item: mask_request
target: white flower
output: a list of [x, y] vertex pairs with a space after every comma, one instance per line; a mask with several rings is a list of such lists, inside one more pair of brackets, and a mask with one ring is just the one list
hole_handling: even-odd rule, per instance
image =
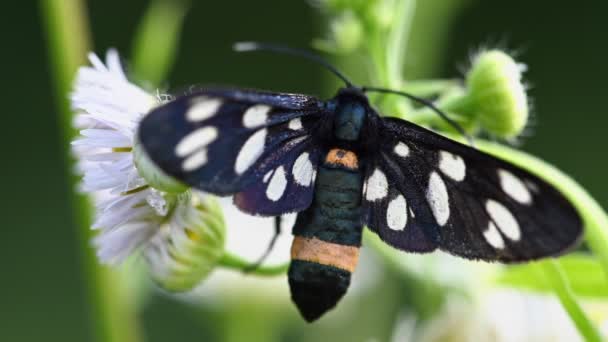
[[120, 62], [118, 54], [115, 50], [110, 50], [107, 54], [105, 65], [95, 54], [88, 55], [92, 66], [83, 67], [79, 70], [71, 98], [73, 107], [77, 112], [75, 124], [80, 129], [80, 136], [71, 143], [79, 159], [79, 168], [83, 175], [81, 190], [93, 195], [96, 211], [96, 217], [92, 227], [101, 231], [93, 241], [99, 258], [104, 263], [119, 263], [134, 252], [137, 248], [149, 242], [159, 230], [162, 221], [167, 212], [167, 204], [162, 194], [148, 186], [146, 182], [139, 174], [133, 162], [133, 150], [135, 134], [139, 120], [154, 107], [161, 103], [160, 98], [152, 95], [128, 81]]
[[83, 176], [81, 190], [91, 195], [95, 203], [96, 217], [92, 228], [100, 231], [93, 241], [99, 258], [103, 263], [118, 264], [137, 250], [142, 250], [152, 277], [158, 284], [169, 290], [182, 291], [191, 289], [203, 279], [213, 269], [223, 253], [225, 231], [221, 211], [213, 199], [191, 191], [170, 178], [159, 183], [179, 192], [165, 193], [154, 188], [143, 177], [153, 175], [155, 179], [164, 175], [140, 153], [136, 160], [136, 132], [140, 120], [156, 106], [171, 99], [167, 96], [154, 96], [128, 81], [115, 50], [110, 50], [107, 54], [105, 65], [95, 54], [90, 54], [91, 67], [83, 67], [79, 70], [71, 99], [73, 108], [77, 111], [75, 125], [80, 129], [80, 135], [72, 144], [79, 159], [78, 165]]

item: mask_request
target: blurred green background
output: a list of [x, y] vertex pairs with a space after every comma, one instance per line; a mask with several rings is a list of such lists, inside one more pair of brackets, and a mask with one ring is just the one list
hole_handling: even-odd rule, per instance
[[[91, 341], [90, 310], [86, 298], [75, 232], [66, 203], [69, 189], [64, 176], [64, 158], [55, 108], [47, 48], [37, 1], [4, 3], [0, 31], [2, 35], [2, 70], [3, 130], [0, 137], [5, 155], [2, 165], [2, 212], [5, 219], [2, 231], [0, 255], [3, 264], [0, 282], [0, 341]], [[449, 77], [458, 73], [458, 66], [466, 65], [471, 52], [482, 46], [502, 45], [519, 53], [519, 59], [529, 65], [528, 77], [537, 115], [532, 137], [525, 141], [524, 149], [553, 163], [581, 182], [604, 207], [608, 207], [608, 191], [605, 128], [608, 123], [605, 109], [608, 47], [606, 43], [608, 2], [585, 0], [575, 2], [521, 1], [471, 1], [448, 25], [441, 51], [434, 51], [435, 70], [427, 67], [420, 76]], [[230, 51], [231, 42], [242, 40], [272, 41], [300, 47], [306, 46], [325, 30], [320, 15], [305, 1], [269, 1], [261, 2], [194, 1], [186, 19], [176, 63], [166, 86], [178, 88], [197, 83], [226, 84], [329, 96], [333, 94], [324, 86], [326, 74], [318, 67], [286, 57], [267, 55], [238, 55]], [[140, 312], [146, 341], [210, 341], [226, 335], [225, 317], [208, 308], [193, 306], [156, 293]], [[141, 0], [121, 1], [89, 1], [88, 8], [96, 52], [103, 53], [110, 47], [116, 47], [129, 58], [133, 34], [148, 2]], [[314, 336], [327, 326], [306, 325], [294, 319], [280, 334], [286, 341], [308, 334]], [[395, 318], [380, 315], [372, 318], [389, 337]], [[379, 293], [366, 299], [370, 303], [393, 305]], [[388, 277], [381, 282], [383, 287], [399, 288], [398, 279]], [[273, 322], [259, 315], [253, 322], [273, 327]], [[408, 70], [416, 70], [416, 55], [409, 59]], [[358, 320], [362, 321], [374, 315], [366, 311]], [[426, 16], [432, 25], [432, 10]], [[358, 335], [364, 341], [373, 336]], [[422, 43], [426, 37], [417, 37]]]

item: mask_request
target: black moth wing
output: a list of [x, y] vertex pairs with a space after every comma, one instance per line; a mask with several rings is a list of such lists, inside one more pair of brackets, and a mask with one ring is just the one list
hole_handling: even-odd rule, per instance
[[138, 138], [149, 158], [167, 174], [195, 188], [219, 195], [237, 194], [234, 201], [240, 208], [249, 213], [270, 216], [304, 209], [310, 205], [313, 190], [312, 181], [319, 158], [319, 150], [311, 134], [318, 122], [326, 113], [322, 102], [313, 97], [303, 95], [232, 89], [204, 89], [178, 98], [151, 111], [141, 122], [138, 133]]
[[509, 163], [405, 121], [391, 118], [382, 120], [382, 134], [378, 153], [367, 168], [363, 203], [365, 219], [369, 227], [388, 244], [406, 251], [427, 252], [437, 248], [465, 258], [505, 262], [518, 262], [559, 255], [576, 245], [582, 235], [582, 222], [574, 207], [552, 186], [538, 177]]

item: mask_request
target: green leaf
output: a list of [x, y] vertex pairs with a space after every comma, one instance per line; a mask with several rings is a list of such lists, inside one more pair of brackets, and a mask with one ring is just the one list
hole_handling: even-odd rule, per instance
[[[587, 254], [577, 253], [560, 258], [556, 261], [562, 269], [562, 272], [567, 280], [574, 294], [578, 296], [601, 298], [608, 298], [608, 291], [602, 271], [602, 267], [597, 259]], [[523, 264], [505, 267], [502, 271], [498, 273], [495, 279], [496, 283], [503, 285], [538, 292], [553, 292], [553, 286], [544, 281], [543, 275], [540, 275], [536, 264]]]

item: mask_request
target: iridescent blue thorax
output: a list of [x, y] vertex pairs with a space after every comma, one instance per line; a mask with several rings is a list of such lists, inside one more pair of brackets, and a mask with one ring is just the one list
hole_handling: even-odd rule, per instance
[[333, 131], [335, 138], [342, 140], [351, 142], [356, 141], [360, 138], [365, 122], [369, 106], [366, 96], [356, 88], [342, 88], [334, 99], [336, 108], [335, 111]]

